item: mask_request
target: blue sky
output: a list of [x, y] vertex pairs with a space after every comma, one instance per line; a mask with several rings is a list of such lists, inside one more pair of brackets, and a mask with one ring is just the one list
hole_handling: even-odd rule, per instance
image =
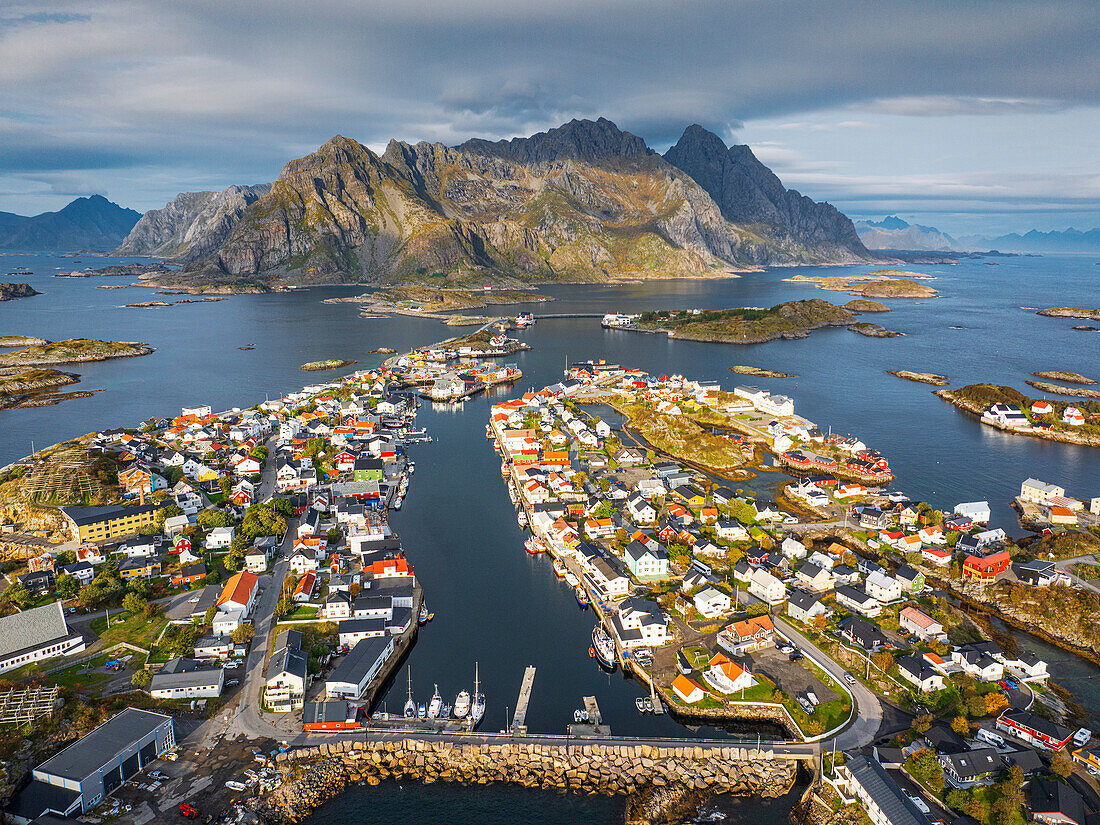
[[1100, 16], [1089, 2], [787, 2], [783, 0], [696, 2], [469, 0], [463, 1], [267, 0], [260, 4], [208, 0], [168, 3], [157, 0], [9, 0], [0, 7], [0, 210], [30, 213], [59, 208], [73, 197], [98, 192], [139, 211], [161, 206], [178, 192], [273, 180], [285, 160], [308, 153], [337, 132], [379, 149], [391, 138], [456, 143], [473, 136], [497, 138], [529, 134], [577, 117], [606, 116], [663, 151], [689, 123], [700, 122], [732, 142], [747, 143], [790, 187], [835, 203], [854, 218], [895, 214], [957, 234], [1100, 226]]

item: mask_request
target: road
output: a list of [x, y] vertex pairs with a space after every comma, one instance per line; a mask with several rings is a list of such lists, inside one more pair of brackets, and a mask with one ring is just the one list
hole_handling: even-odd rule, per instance
[[773, 616], [773, 621], [777, 630], [804, 651], [811, 651], [819, 664], [834, 678], [838, 685], [846, 685], [854, 699], [854, 718], [852, 724], [833, 739], [836, 748], [844, 750], [869, 745], [875, 740], [883, 718], [882, 704], [871, 690], [858, 681], [853, 685], [848, 685], [844, 679], [845, 670], [829, 656], [822, 651], [805, 636], [785, 621]]
[[1071, 565], [1079, 563], [1097, 564], [1100, 565], [1100, 554], [1090, 554], [1061, 560], [1055, 562], [1055, 567], [1070, 576], [1075, 585], [1100, 593], [1100, 584], [1094, 583], [1077, 576], [1070, 568]]

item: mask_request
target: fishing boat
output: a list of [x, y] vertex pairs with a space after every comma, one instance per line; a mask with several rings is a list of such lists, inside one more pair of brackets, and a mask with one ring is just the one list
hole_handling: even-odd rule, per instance
[[422, 604], [419, 614], [418, 619], [419, 624], [423, 625], [428, 621], [430, 615], [427, 609], [426, 604]]
[[450, 719], [452, 712], [452, 706], [449, 704], [443, 704], [440, 714], [439, 718], [444, 719]]
[[553, 563], [553, 569], [556, 576], [560, 579], [564, 579], [567, 569], [564, 563], [561, 559], [555, 559]]
[[590, 716], [587, 710], [581, 709], [576, 709], [574, 712], [574, 721], [577, 723], [586, 723], [590, 721]]
[[572, 587], [576, 587], [579, 583], [578, 577], [573, 573], [567, 569], [565, 573], [564, 578], [567, 584]]
[[454, 717], [458, 719], [465, 718], [470, 710], [470, 695], [468, 691], [462, 690], [456, 697], [453, 709]]
[[502, 462], [500, 467], [501, 477], [504, 478], [508, 478], [510, 474], [510, 470], [509, 466], [507, 462]]
[[531, 555], [537, 555], [544, 552], [545, 549], [540, 541], [533, 536], [524, 541], [524, 546], [527, 553]]
[[617, 666], [614, 642], [604, 629], [597, 624], [593, 629], [592, 634], [592, 646], [595, 652], [595, 657], [600, 664], [607, 669], [614, 670]]
[[517, 519], [518, 525], [522, 528], [527, 527], [528, 523], [528, 517], [526, 512], [524, 509], [520, 509], [517, 515]]
[[480, 723], [484, 715], [486, 707], [486, 700], [484, 695], [480, 692], [478, 668], [478, 663], [475, 661], [475, 680], [473, 697], [469, 715], [472, 722], [472, 726], [475, 727]]
[[583, 609], [587, 608], [589, 606], [590, 602], [588, 595], [584, 588], [578, 583], [574, 588], [575, 598], [579, 606]]
[[412, 697], [411, 678], [411, 665], [408, 669], [408, 697], [403, 712], [405, 718], [415, 718], [417, 713], [417, 709]]
[[394, 510], [399, 510], [402, 508], [403, 500], [400, 496], [394, 500], [393, 506], [392, 504]]
[[636, 697], [635, 703], [637, 710], [642, 713], [646, 712], [645, 703], [644, 697]]
[[443, 704], [441, 696], [438, 690], [438, 685], [435, 685], [435, 690], [428, 707], [427, 712], [428, 718], [434, 719], [439, 718]]
[[409, 462], [408, 467], [408, 472], [411, 474], [415, 473], [415, 462]]

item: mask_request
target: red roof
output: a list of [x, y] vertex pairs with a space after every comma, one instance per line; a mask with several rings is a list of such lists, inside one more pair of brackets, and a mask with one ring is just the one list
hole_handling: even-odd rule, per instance
[[242, 605], [247, 605], [254, 591], [258, 585], [258, 577], [254, 574], [246, 572], [239, 572], [228, 580], [216, 605], [220, 606], [229, 602]]

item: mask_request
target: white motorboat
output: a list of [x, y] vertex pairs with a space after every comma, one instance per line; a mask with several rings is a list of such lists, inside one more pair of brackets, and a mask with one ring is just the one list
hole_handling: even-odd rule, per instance
[[457, 696], [453, 708], [453, 713], [455, 718], [460, 719], [465, 718], [470, 709], [470, 695], [468, 691], [462, 690]]
[[435, 685], [435, 691], [430, 701], [427, 712], [428, 718], [434, 719], [439, 718], [443, 704], [442, 699], [438, 690], [438, 685]]

